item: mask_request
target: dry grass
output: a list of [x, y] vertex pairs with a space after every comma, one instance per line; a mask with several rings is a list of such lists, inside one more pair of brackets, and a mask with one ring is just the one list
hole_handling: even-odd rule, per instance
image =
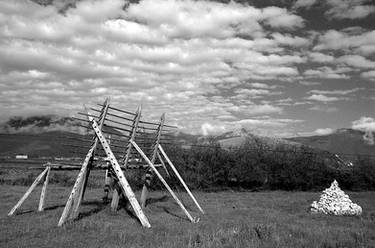
[[[221, 192], [211, 193], [195, 192], [198, 200], [207, 212], [198, 224], [192, 224], [184, 216], [182, 212], [169, 196], [164, 198], [165, 192], [153, 192], [151, 196], [153, 200], [145, 211], [151, 223], [152, 229], [145, 229], [122, 208], [116, 213], [111, 212], [108, 205], [103, 205], [100, 200], [103, 192], [100, 188], [88, 190], [86, 199], [81, 209], [81, 215], [79, 219], [60, 228], [56, 226], [62, 212], [64, 204], [69, 194], [70, 188], [51, 185], [47, 193], [46, 211], [40, 213], [36, 211], [40, 188], [35, 191], [22, 207], [17, 216], [7, 217], [7, 213], [28, 188], [20, 186], [1, 185], [0, 194], [0, 247], [167, 247], [313, 247], [375, 247], [375, 192], [348, 192], [352, 200], [363, 206], [364, 214], [360, 217], [340, 217], [316, 215], [311, 215], [308, 211], [308, 205], [319, 197], [319, 193], [299, 192], [285, 192], [281, 191], [256, 193], [244, 192]], [[182, 198], [194, 215], [198, 215], [193, 206], [188, 200], [188, 196], [183, 193]]]

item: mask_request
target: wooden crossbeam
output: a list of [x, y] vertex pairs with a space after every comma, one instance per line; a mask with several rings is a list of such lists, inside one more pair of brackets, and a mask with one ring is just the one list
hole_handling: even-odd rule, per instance
[[39, 174], [37, 178], [35, 179], [33, 183], [30, 187], [22, 197], [17, 203], [11, 210], [8, 214], [8, 216], [10, 216], [14, 214], [15, 212], [23, 203], [29, 196], [31, 193], [35, 188], [48, 171], [49, 169], [50, 168], [46, 168], [43, 172]]

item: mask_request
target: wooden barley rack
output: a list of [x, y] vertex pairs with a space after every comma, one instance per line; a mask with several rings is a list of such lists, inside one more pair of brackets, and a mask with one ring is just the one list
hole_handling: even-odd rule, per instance
[[[13, 215], [40, 182], [43, 182], [38, 211], [43, 211], [49, 176], [51, 170], [80, 170], [57, 226], [62, 225], [77, 218], [80, 206], [85, 194], [88, 179], [91, 170], [105, 170], [104, 190], [105, 194], [104, 198], [108, 199], [109, 194], [112, 188], [112, 197], [111, 208], [116, 212], [121, 194], [127, 198], [133, 209], [135, 214], [144, 227], [151, 227], [150, 223], [143, 210], [146, 206], [146, 202], [152, 176], [156, 175], [191, 222], [198, 222], [199, 218], [192, 216], [179, 199], [158, 170], [158, 168], [163, 168], [169, 176], [167, 165], [170, 167], [200, 212], [204, 214], [203, 210], [164, 150], [161, 144], [169, 142], [167, 133], [176, 127], [164, 124], [166, 115], [162, 115], [159, 122], [149, 122], [141, 119], [141, 106], [135, 113], [110, 106], [110, 101], [108, 97], [103, 104], [97, 104], [102, 108], [85, 108], [85, 113], [77, 113], [85, 118], [74, 118], [80, 121], [82, 126], [94, 133], [93, 138], [82, 142], [89, 142], [89, 145], [78, 145], [79, 149], [86, 149], [87, 153], [82, 164], [66, 164], [46, 163], [43, 171], [37, 177], [30, 187], [8, 214], [9, 216]], [[146, 174], [139, 203], [126, 177], [126, 169], [146, 168]], [[96, 161], [98, 156], [105, 157], [105, 164]], [[73, 147], [78, 147], [73, 144], [67, 144]]]

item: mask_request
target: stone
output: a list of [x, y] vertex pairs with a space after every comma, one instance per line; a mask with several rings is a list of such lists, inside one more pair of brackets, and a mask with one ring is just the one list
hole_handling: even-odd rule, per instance
[[357, 216], [362, 214], [362, 209], [359, 205], [352, 202], [347, 194], [339, 188], [339, 186], [336, 180], [334, 180], [329, 188], [325, 189], [322, 193], [318, 202], [314, 200], [310, 207], [310, 211], [313, 213], [320, 213], [332, 215], [353, 215]]

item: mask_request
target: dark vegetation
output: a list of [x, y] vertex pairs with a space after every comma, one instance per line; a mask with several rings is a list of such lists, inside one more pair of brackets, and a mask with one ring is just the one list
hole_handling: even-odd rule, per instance
[[350, 190], [375, 190], [375, 159], [370, 157], [363, 157], [359, 156], [352, 158], [353, 166], [348, 167], [342, 164], [338, 164], [337, 160], [333, 159], [331, 154], [323, 152], [321, 153], [308, 147], [302, 147], [295, 151], [271, 151], [265, 148], [253, 149], [249, 149], [246, 145], [232, 150], [216, 148], [194, 147], [190, 150], [184, 150], [177, 147], [168, 147], [169, 153], [182, 175], [189, 183], [194, 188], [208, 190], [230, 188], [259, 190], [264, 189], [274, 190], [278, 189], [285, 190], [320, 190], [328, 186], [335, 178], [342, 188]]
[[[191, 188], [208, 191], [231, 189], [238, 190], [294, 190], [313, 191], [325, 189], [335, 178], [343, 189], [358, 191], [375, 189], [375, 158], [358, 156], [352, 159], [353, 166], [347, 166], [332, 158], [332, 154], [324, 152], [320, 153], [308, 147], [303, 146], [294, 151], [287, 150], [272, 151], [266, 148], [252, 149], [245, 145], [235, 149], [222, 149], [218, 146], [206, 147], [193, 147], [189, 149], [183, 149], [177, 146], [165, 146], [167, 152], [182, 176]], [[34, 170], [24, 170], [20, 164], [20, 172], [2, 170], [0, 177], [0, 183], [15, 185], [30, 185], [39, 172]], [[73, 184], [78, 171], [62, 172], [52, 172], [50, 183], [62, 186], [69, 186]], [[136, 189], [141, 189], [145, 170], [129, 170], [125, 172], [130, 183]], [[96, 187], [102, 187], [104, 178], [103, 171], [95, 171], [89, 181], [89, 186]], [[167, 177], [165, 170], [159, 170], [172, 185], [179, 185], [178, 181], [171, 171], [171, 177]], [[162, 189], [162, 185], [155, 176], [152, 185], [155, 190]]]

